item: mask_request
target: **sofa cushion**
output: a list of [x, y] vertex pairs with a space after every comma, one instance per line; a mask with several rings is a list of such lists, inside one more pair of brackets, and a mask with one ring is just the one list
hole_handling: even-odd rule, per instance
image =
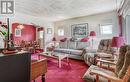
[[54, 50], [54, 52], [58, 52], [63, 53], [75, 55], [82, 55], [83, 51], [84, 50], [80, 50], [68, 49], [64, 49], [58, 48]]
[[77, 42], [69, 41], [68, 44], [68, 49], [76, 49]]
[[68, 42], [66, 41], [64, 42], [59, 42], [59, 48], [63, 48], [67, 49], [68, 47]]
[[[96, 80], [96, 75], [92, 75], [89, 73], [93, 70], [101, 71], [108, 74], [112, 76], [116, 76], [114, 72], [110, 71], [100, 68], [97, 66], [91, 65], [85, 74], [84, 73], [83, 79], [87, 82], [95, 82]], [[101, 77], [99, 77], [99, 81], [102, 82], [107, 82], [109, 81], [105, 78]]]
[[76, 50], [77, 49], [82, 49], [87, 47], [90, 46], [90, 42], [77, 42]]

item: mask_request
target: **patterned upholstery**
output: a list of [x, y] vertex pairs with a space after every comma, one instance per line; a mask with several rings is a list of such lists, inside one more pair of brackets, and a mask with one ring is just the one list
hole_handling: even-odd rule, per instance
[[95, 54], [93, 53], [86, 53], [84, 56], [84, 60], [87, 65], [90, 66], [95, 64], [95, 60], [94, 57], [95, 59]]
[[126, 54], [127, 48], [129, 46], [125, 45], [127, 46], [123, 46], [120, 48], [118, 61], [117, 60], [116, 67], [115, 71], [118, 76], [120, 70], [122, 69], [124, 62], [125, 56], [125, 52]]
[[[83, 78], [86, 82], [95, 82], [96, 78], [95, 75], [91, 75], [90, 72], [93, 70], [101, 71], [109, 75], [114, 76], [121, 78], [124, 76], [128, 67], [129, 65], [130, 67], [130, 60], [129, 62], [130, 58], [130, 46], [126, 45], [124, 47], [123, 45], [120, 49], [120, 54], [117, 64], [119, 65], [116, 65], [116, 71], [114, 72], [100, 68], [100, 67], [92, 65], [90, 67], [84, 75]], [[109, 80], [104, 79], [106, 78], [100, 77], [99, 80], [101, 82], [106, 82]], [[121, 57], [123, 58], [120, 58]], [[122, 64], [124, 65], [121, 65]], [[118, 69], [119, 68], [121, 69]]]
[[[130, 65], [130, 50], [128, 50], [125, 55], [125, 58], [124, 63], [122, 68], [119, 72], [118, 76], [119, 78], [123, 78], [124, 74], [125, 76], [126, 71]], [[130, 49], [130, 46], [129, 47]]]
[[[97, 76], [93, 75], [90, 74], [91, 70], [94, 70], [101, 71], [108, 74], [112, 76], [116, 76], [116, 74], [114, 72], [100, 68], [97, 66], [91, 65], [90, 67], [84, 75], [83, 78], [86, 82], [96, 82], [96, 77]], [[100, 82], [108, 82], [108, 80], [106, 78], [100, 77], [99, 78]]]
[[96, 57], [102, 57], [100, 58], [107, 57], [111, 58], [110, 57], [112, 58], [113, 57], [111, 53], [113, 53], [113, 50], [111, 46], [111, 39], [102, 39], [99, 44], [98, 48], [96, 52], [90, 52], [85, 54], [84, 56], [84, 60], [89, 66], [96, 63], [95, 60]]
[[113, 48], [112, 50], [111, 44], [112, 40], [110, 39], [102, 39], [99, 44], [97, 52], [107, 53], [111, 53], [110, 54], [113, 52]]

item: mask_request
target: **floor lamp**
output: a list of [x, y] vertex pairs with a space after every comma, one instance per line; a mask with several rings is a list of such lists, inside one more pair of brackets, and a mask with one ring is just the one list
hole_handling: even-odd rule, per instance
[[92, 31], [91, 30], [90, 35], [92, 38], [92, 50], [93, 48], [94, 41], [93, 37], [97, 35], [96, 34], [95, 31]]

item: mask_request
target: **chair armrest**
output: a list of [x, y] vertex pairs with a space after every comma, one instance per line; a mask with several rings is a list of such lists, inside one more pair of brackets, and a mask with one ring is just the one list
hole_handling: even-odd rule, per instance
[[118, 78], [114, 76], [112, 76], [104, 72], [96, 70], [92, 70], [91, 69], [90, 74], [95, 75], [97, 75], [105, 78], [109, 80], [111, 80], [115, 82], [123, 82], [122, 79]]
[[112, 56], [112, 54], [105, 53], [101, 52], [96, 52], [97, 57], [102, 58], [111, 58]]
[[112, 61], [117, 61], [114, 59], [103, 59], [101, 60]]
[[116, 65], [116, 63], [111, 61], [99, 59], [95, 59], [99, 62], [101, 62], [111, 64]]

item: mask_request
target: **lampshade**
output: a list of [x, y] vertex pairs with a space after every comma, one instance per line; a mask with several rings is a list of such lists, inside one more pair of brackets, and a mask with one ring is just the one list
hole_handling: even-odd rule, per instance
[[123, 44], [124, 46], [124, 38], [122, 37], [113, 37], [112, 42], [112, 47], [117, 47], [118, 48], [122, 46]]
[[90, 34], [90, 36], [96, 36], [96, 35], [95, 31], [91, 31]]
[[53, 37], [52, 41], [56, 41], [56, 39], [57, 38]]
[[44, 31], [44, 29], [45, 28], [42, 27], [38, 28], [38, 31]]

